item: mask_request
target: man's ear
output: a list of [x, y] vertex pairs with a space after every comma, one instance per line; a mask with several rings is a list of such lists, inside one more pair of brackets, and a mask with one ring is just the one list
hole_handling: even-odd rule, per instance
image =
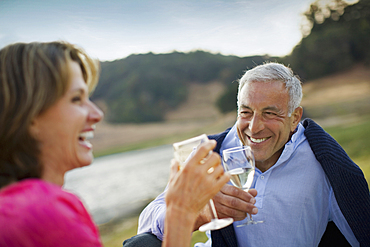
[[292, 133], [294, 131], [301, 120], [303, 112], [303, 108], [300, 106], [298, 107], [292, 112], [291, 119], [291, 129]]

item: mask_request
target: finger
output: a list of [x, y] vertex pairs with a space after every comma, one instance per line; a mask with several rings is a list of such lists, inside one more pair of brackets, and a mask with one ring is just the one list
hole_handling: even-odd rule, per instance
[[230, 175], [228, 174], [223, 172], [223, 170], [222, 166], [221, 169], [223, 173], [221, 175], [217, 177], [217, 182], [215, 186], [217, 187], [217, 191], [220, 191], [223, 186], [230, 180]]
[[[221, 159], [219, 154], [215, 153], [211, 153], [207, 158], [202, 164], [205, 170], [207, 170], [207, 171], [211, 169], [211, 170], [212, 172], [214, 169], [215, 167], [219, 166], [223, 167], [219, 164], [221, 164]], [[210, 168], [214, 168], [212, 169]], [[210, 171], [209, 173], [211, 173]]]
[[223, 167], [219, 165], [215, 167], [212, 173], [208, 174], [206, 179], [210, 179], [211, 185], [214, 191], [214, 193], [212, 196], [212, 197], [221, 190], [221, 189], [230, 179], [230, 175], [224, 172]]
[[[230, 175], [224, 171], [223, 167], [219, 164], [214, 166], [210, 169], [208, 169], [208, 173], [214, 177], [215, 179], [219, 179], [222, 175], [227, 174], [227, 177], [230, 177]], [[212, 172], [209, 171], [212, 169]]]
[[226, 185], [222, 187], [221, 192], [226, 195], [233, 197], [235, 197], [249, 203], [249, 202], [254, 203], [255, 199], [254, 198], [250, 193], [236, 187], [229, 184], [226, 184]]
[[214, 140], [210, 140], [206, 142], [201, 144], [197, 149], [197, 150], [192, 158], [197, 163], [198, 163], [206, 157], [208, 157], [207, 156], [211, 150], [213, 150], [217, 143]]
[[217, 202], [218, 201], [214, 200], [216, 208], [217, 211], [220, 218], [226, 218], [230, 217], [237, 221], [243, 220], [246, 216], [246, 212], [241, 210], [234, 209]]
[[235, 219], [233, 220], [240, 220], [244, 219], [247, 213], [250, 214], [255, 214], [258, 212], [253, 210], [258, 210], [253, 204], [242, 202], [244, 203], [236, 202], [234, 197], [227, 202], [223, 201], [221, 202], [215, 199], [213, 200], [217, 202], [217, 211], [221, 213], [226, 217], [231, 217]]
[[209, 168], [208, 172], [210, 177], [214, 180], [216, 180], [215, 182], [219, 183], [221, 184], [218, 190], [222, 190], [221, 189], [230, 179], [230, 175], [224, 171], [223, 167], [221, 165], [217, 165], [217, 166], [210, 168], [213, 169], [211, 174], [209, 171], [211, 170]]
[[257, 190], [255, 189], [249, 189], [248, 192], [250, 194], [254, 197], [258, 196], [257, 195]]
[[231, 217], [240, 217], [243, 215], [239, 212], [254, 214], [258, 212], [252, 210], [258, 210], [254, 205], [256, 201], [254, 197], [247, 192], [239, 189], [228, 184], [224, 185], [221, 190], [221, 191], [215, 195], [214, 199], [218, 204], [224, 208], [224, 214], [228, 214]]

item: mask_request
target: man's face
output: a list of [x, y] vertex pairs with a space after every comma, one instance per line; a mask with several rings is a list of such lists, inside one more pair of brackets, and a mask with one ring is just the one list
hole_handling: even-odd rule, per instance
[[292, 133], [299, 123], [302, 113], [302, 107], [297, 107], [289, 118], [288, 113], [288, 109], [289, 95], [284, 83], [279, 81], [271, 81], [269, 82], [251, 82], [244, 85], [239, 95], [239, 104], [237, 124], [238, 134], [244, 145], [250, 146], [254, 153], [257, 168], [264, 172], [276, 163], [282, 152], [285, 144], [289, 141]]

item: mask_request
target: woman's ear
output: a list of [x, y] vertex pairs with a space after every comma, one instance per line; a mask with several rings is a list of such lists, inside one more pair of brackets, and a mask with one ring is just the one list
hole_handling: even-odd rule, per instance
[[37, 137], [39, 133], [39, 130], [40, 132], [37, 122], [36, 118], [35, 120], [34, 118], [31, 122], [31, 123], [29, 127], [29, 132], [33, 138], [37, 139]]

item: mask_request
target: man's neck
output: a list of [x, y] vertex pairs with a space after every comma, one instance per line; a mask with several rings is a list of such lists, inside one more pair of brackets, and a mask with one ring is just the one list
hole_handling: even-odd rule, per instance
[[267, 164], [260, 164], [256, 163], [256, 168], [257, 168], [263, 173], [265, 172], [273, 166], [274, 164], [271, 165]]
[[258, 168], [262, 173], [265, 172], [273, 166], [275, 165], [282, 153], [284, 149], [283, 147], [282, 149], [275, 153], [273, 156], [266, 160], [262, 161], [256, 161], [255, 164], [256, 168]]

